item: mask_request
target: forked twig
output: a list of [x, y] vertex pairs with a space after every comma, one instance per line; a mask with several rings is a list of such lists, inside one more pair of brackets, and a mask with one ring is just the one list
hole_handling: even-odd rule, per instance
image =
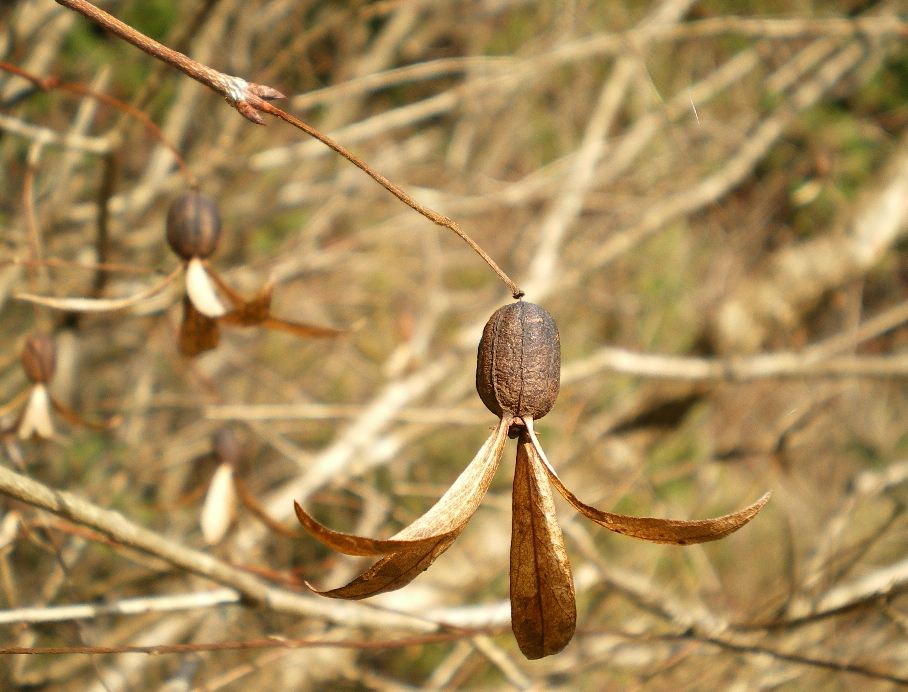
[[520, 298], [525, 294], [483, 249], [464, 232], [453, 220], [422, 205], [351, 152], [316, 129], [269, 103], [273, 99], [285, 98], [283, 94], [269, 86], [257, 84], [215, 70], [157, 42], [85, 0], [55, 0], [60, 4], [81, 14], [152, 56], [175, 67], [194, 79], [220, 94], [242, 115], [254, 123], [265, 124], [260, 112], [267, 113], [283, 120], [321, 142], [362, 170], [398, 199], [436, 224], [447, 228], [455, 233], [477, 252], [507, 286], [514, 298]]

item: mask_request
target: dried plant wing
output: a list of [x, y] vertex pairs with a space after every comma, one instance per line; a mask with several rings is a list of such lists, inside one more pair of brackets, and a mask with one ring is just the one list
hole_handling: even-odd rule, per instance
[[180, 350], [185, 356], [193, 357], [207, 350], [215, 348], [219, 341], [219, 329], [216, 321], [204, 315], [197, 310], [187, 295], [183, 304], [183, 316], [180, 329]]
[[199, 258], [194, 258], [188, 262], [186, 274], [186, 290], [190, 299], [198, 311], [207, 316], [212, 318], [223, 317], [228, 311], [219, 298], [214, 284], [205, 266]]
[[285, 331], [300, 337], [313, 339], [334, 337], [342, 333], [342, 330], [315, 326], [281, 319], [274, 317], [268, 317], [260, 325], [268, 329]]
[[103, 422], [93, 422], [83, 418], [71, 410], [62, 402], [51, 394], [50, 399], [56, 411], [72, 424], [98, 431], [104, 431], [112, 429], [118, 426], [122, 420], [122, 416], [116, 415], [107, 421]]
[[415, 540], [387, 540], [373, 539], [334, 531], [321, 524], [305, 511], [298, 503], [294, 502], [294, 508], [298, 519], [305, 530], [323, 544], [342, 554], [353, 556], [374, 556], [385, 555], [419, 547], [423, 545], [437, 541], [438, 536], [431, 536], [427, 538]]
[[214, 545], [222, 540], [235, 516], [236, 510], [236, 494], [233, 481], [234, 470], [231, 464], [221, 464], [213, 476], [205, 497], [200, 517], [200, 524], [203, 536], [208, 545]]
[[411, 581], [435, 561], [454, 541], [478, 507], [490, 484], [501, 458], [512, 417], [505, 416], [471, 462], [442, 497], [427, 513], [391, 537], [389, 541], [420, 541], [416, 547], [396, 552], [382, 559], [369, 570], [345, 586], [334, 590], [315, 592], [328, 597], [346, 599], [358, 599], [401, 588]]
[[159, 283], [144, 291], [129, 297], [117, 299], [85, 298], [59, 298], [29, 294], [16, 294], [15, 298], [57, 309], [78, 312], [101, 312], [121, 310], [138, 304], [145, 300], [154, 296], [159, 293], [177, 277], [182, 269], [181, 265]]
[[35, 435], [47, 439], [53, 437], [54, 429], [50, 413], [50, 396], [46, 387], [42, 384], [35, 384], [32, 388], [18, 428], [18, 435], [20, 439], [26, 440]]
[[281, 535], [293, 538], [299, 538], [305, 535], [304, 532], [294, 528], [288, 527], [271, 517], [259, 503], [253, 494], [248, 490], [238, 474], [234, 473], [233, 477], [234, 485], [239, 499], [243, 506], [270, 528]]
[[542, 464], [535, 454], [527, 432], [523, 430], [519, 438], [513, 490], [513, 512], [510, 557], [510, 594], [512, 629], [520, 649], [528, 659], [537, 659], [560, 652], [573, 639], [576, 623], [576, 608], [573, 581], [561, 531], [557, 521], [551, 488]]
[[303, 338], [331, 338], [342, 332], [336, 329], [315, 326], [274, 317], [270, 313], [273, 286], [269, 284], [250, 300], [246, 301], [236, 292], [215, 272], [209, 268], [209, 272], [221, 292], [225, 294], [233, 305], [234, 309], [219, 319], [221, 323], [245, 327], [260, 326], [268, 329], [285, 331]]
[[254, 309], [260, 312], [264, 309], [263, 315], [266, 315], [270, 306], [271, 298], [271, 285], [266, 286], [257, 296], [250, 301], [246, 301], [242, 295], [231, 287], [221, 275], [213, 269], [207, 260], [202, 260], [201, 263], [204, 267], [208, 275], [213, 281], [217, 288], [228, 300], [233, 306], [236, 311], [243, 312], [249, 305], [254, 305]]
[[736, 531], [746, 524], [759, 512], [769, 499], [771, 493], [767, 493], [753, 504], [737, 512], [711, 519], [701, 520], [676, 520], [627, 516], [603, 511], [581, 502], [561, 481], [545, 456], [532, 428], [532, 422], [528, 421], [527, 431], [532, 440], [533, 452], [539, 457], [552, 483], [571, 505], [589, 519], [612, 531], [635, 538], [657, 543], [683, 545], [713, 541], [727, 536]]
[[422, 543], [420, 547], [395, 553], [384, 558], [378, 562], [370, 569], [345, 586], [333, 590], [319, 591], [307, 583], [308, 587], [316, 593], [325, 597], [348, 600], [358, 600], [386, 592], [396, 590], [405, 586], [425, 570], [443, 553], [452, 545], [461, 531], [435, 536], [435, 541]]

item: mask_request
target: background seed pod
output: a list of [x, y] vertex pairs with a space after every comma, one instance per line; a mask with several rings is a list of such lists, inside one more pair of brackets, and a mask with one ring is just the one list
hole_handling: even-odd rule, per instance
[[170, 206], [167, 216], [167, 239], [170, 246], [182, 259], [187, 260], [197, 257], [204, 259], [211, 255], [215, 250], [219, 241], [221, 229], [221, 221], [219, 213], [213, 200], [199, 193], [190, 193], [177, 198]]
[[549, 412], [557, 399], [560, 383], [560, 338], [553, 317], [539, 305], [522, 301], [504, 306], [495, 312], [485, 326], [478, 350], [476, 385], [480, 397], [489, 410], [499, 416], [507, 413], [539, 419]]
[[55, 371], [56, 353], [52, 339], [44, 334], [34, 334], [27, 339], [21, 355], [21, 362], [30, 380], [35, 383], [46, 383], [50, 381]]
[[224, 464], [229, 464], [236, 466], [239, 462], [242, 449], [241, 444], [236, 434], [232, 428], [228, 427], [222, 427], [215, 435], [213, 442], [214, 453], [218, 461]]

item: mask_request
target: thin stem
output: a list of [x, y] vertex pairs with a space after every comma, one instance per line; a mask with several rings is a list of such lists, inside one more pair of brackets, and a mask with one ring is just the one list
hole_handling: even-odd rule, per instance
[[111, 263], [84, 263], [51, 258], [39, 260], [13, 258], [6, 260], [0, 260], [0, 266], [20, 265], [27, 266], [65, 267], [90, 271], [103, 271], [165, 275], [158, 269]]
[[75, 654], [111, 654], [128, 653], [167, 654], [210, 651], [238, 651], [264, 649], [326, 648], [368, 650], [383, 650], [403, 648], [434, 643], [449, 642], [483, 636], [501, 634], [502, 628], [472, 628], [468, 629], [387, 640], [360, 640], [306, 639], [272, 638], [248, 641], [237, 641], [218, 643], [196, 643], [150, 646], [115, 646], [29, 647], [0, 647], [0, 655]]
[[0, 69], [14, 74], [33, 83], [36, 87], [44, 91], [58, 89], [81, 95], [90, 97], [107, 104], [139, 120], [154, 137], [171, 152], [188, 183], [194, 189], [198, 189], [198, 183], [174, 144], [171, 143], [160, 129], [145, 113], [129, 104], [110, 96], [81, 85], [62, 82], [55, 77], [41, 78], [12, 64], [0, 61]]
[[97, 23], [131, 44], [155, 57], [176, 67], [192, 78], [223, 93], [226, 87], [224, 80], [225, 75], [190, 58], [182, 53], [171, 49], [145, 35], [88, 2], [84, 0], [55, 0], [60, 4], [79, 13]]
[[525, 294], [483, 249], [474, 241], [451, 219], [420, 204], [402, 190], [343, 147], [311, 126], [268, 103], [269, 99], [285, 98], [281, 93], [270, 87], [247, 82], [241, 79], [219, 72], [159, 43], [84, 0], [55, 0], [60, 4], [81, 14], [154, 57], [173, 66], [220, 94], [246, 118], [258, 124], [265, 124], [259, 111], [278, 117], [318, 140], [362, 170], [397, 198], [436, 224], [449, 229], [455, 233], [480, 255], [506, 285], [515, 299]]
[[159, 558], [170, 564], [237, 590], [242, 596], [244, 602], [264, 605], [273, 611], [327, 619], [336, 623], [372, 627], [402, 627], [412, 631], [431, 632], [440, 629], [437, 623], [415, 616], [349, 604], [327, 603], [310, 595], [276, 587], [244, 570], [206, 553], [194, 550], [134, 523], [118, 512], [97, 506], [69, 492], [55, 489], [0, 466], [0, 494], [14, 498], [100, 532], [116, 543]]
[[311, 126], [267, 102], [263, 102], [258, 108], [287, 122], [323, 143], [362, 170], [398, 199], [436, 224], [451, 230], [467, 243], [493, 270], [506, 285], [515, 299], [523, 297], [524, 293], [483, 249], [451, 219], [420, 204], [401, 189], [392, 183], [351, 152]]

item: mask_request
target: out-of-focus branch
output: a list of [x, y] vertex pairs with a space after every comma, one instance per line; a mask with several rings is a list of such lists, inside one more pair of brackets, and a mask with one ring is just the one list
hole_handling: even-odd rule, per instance
[[100, 155], [108, 154], [114, 148], [109, 140], [103, 137], [92, 137], [70, 133], [62, 134], [52, 129], [34, 125], [4, 114], [0, 114], [0, 130], [43, 144], [60, 146], [78, 151]]
[[525, 294], [483, 249], [451, 219], [420, 204], [405, 192], [352, 153], [313, 127], [270, 104], [268, 100], [285, 98], [281, 93], [271, 87], [248, 82], [240, 78], [219, 72], [157, 42], [84, 0], [56, 0], [61, 4], [80, 13], [156, 58], [170, 64], [221, 95], [242, 115], [254, 123], [265, 124], [259, 112], [264, 112], [283, 120], [321, 142], [365, 172], [394, 196], [434, 223], [452, 231], [468, 244], [490, 267], [506, 285], [516, 300]]
[[689, 381], [726, 381], [739, 382], [770, 378], [811, 377], [842, 377], [855, 376], [881, 378], [908, 377], [908, 353], [888, 356], [850, 356], [834, 357], [818, 360], [809, 354], [784, 352], [726, 359], [664, 356], [635, 352], [615, 347], [603, 347], [591, 356], [565, 365], [562, 371], [562, 384], [576, 382], [603, 370], [644, 377], [673, 379]]
[[618, 231], [584, 260], [581, 267], [566, 273], [562, 288], [574, 285], [590, 270], [613, 261], [673, 220], [690, 213], [718, 199], [743, 180], [766, 154], [783, 133], [795, 114], [813, 104], [861, 60], [865, 52], [861, 45], [851, 44], [825, 63], [818, 74], [801, 85], [787, 102], [777, 108], [776, 112], [759, 123], [734, 154], [719, 171], [705, 177], [692, 188], [668, 195], [645, 211], [639, 220], [628, 228]]
[[798, 322], [802, 314], [827, 291], [865, 273], [908, 229], [908, 132], [891, 154], [888, 164], [879, 175], [876, 185], [862, 196], [851, 216], [843, 233], [834, 233], [785, 248], [774, 255], [760, 274], [746, 281], [721, 306], [713, 326], [718, 348], [725, 352], [752, 352], [760, 346], [774, 326], [789, 329]]
[[334, 622], [391, 628], [398, 627], [418, 631], [433, 631], [438, 625], [415, 617], [380, 611], [350, 603], [337, 603], [274, 587], [248, 572], [228, 564], [208, 554], [194, 550], [129, 521], [120, 513], [99, 507], [68, 492], [54, 489], [0, 466], [0, 493], [7, 495], [103, 533], [117, 543], [158, 557], [173, 565], [237, 590], [245, 601], [266, 606], [275, 611], [324, 618]]
[[[302, 404], [262, 404], [256, 405], [228, 404], [207, 406], [202, 413], [205, 417], [214, 420], [234, 420], [251, 421], [274, 420], [331, 420], [353, 418], [362, 415], [365, 407], [352, 405]], [[488, 412], [478, 407], [471, 409], [405, 407], [392, 414], [392, 419], [401, 422], [429, 425], [451, 424], [474, 425], [489, 420]]]
[[235, 589], [221, 588], [212, 590], [186, 594], [132, 598], [122, 599], [111, 603], [95, 604], [79, 604], [56, 606], [22, 608], [0, 611], [0, 625], [27, 623], [31, 624], [75, 620], [83, 620], [112, 615], [135, 615], [152, 612], [169, 612], [208, 608], [224, 605], [242, 603], [242, 594]]

